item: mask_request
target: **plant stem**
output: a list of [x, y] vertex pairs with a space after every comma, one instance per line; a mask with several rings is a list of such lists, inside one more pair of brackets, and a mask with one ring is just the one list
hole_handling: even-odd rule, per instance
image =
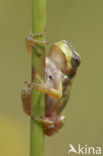
[[[44, 156], [44, 137], [43, 126], [39, 123], [31, 119], [30, 132], [30, 156]], [[45, 32], [45, 18], [46, 13], [45, 12], [46, 4], [46, 0], [32, 0], [32, 32], [34, 33]], [[37, 47], [39, 48], [41, 52], [41, 56], [38, 56], [36, 51], [33, 48], [32, 53], [32, 81], [38, 82], [38, 80], [34, 79], [36, 73], [39, 73], [42, 78], [44, 78], [45, 73], [44, 68], [45, 70], [45, 52], [43, 47]], [[32, 115], [39, 118], [40, 116], [44, 116], [45, 114], [45, 98], [43, 93], [40, 93], [34, 90], [32, 90], [31, 103], [31, 115]], [[44, 39], [44, 35], [43, 37], [39, 37], [38, 40], [42, 40]]]

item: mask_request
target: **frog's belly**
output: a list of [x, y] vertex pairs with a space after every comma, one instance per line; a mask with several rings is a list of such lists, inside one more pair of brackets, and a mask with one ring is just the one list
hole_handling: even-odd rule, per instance
[[60, 102], [60, 99], [57, 99], [50, 96], [46, 94], [45, 97], [45, 104], [46, 102], [45, 108], [46, 114], [50, 114], [54, 112], [55, 112], [56, 109]]

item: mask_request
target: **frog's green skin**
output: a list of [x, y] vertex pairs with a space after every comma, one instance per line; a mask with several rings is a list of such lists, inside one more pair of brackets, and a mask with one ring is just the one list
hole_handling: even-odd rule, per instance
[[30, 102], [31, 88], [45, 93], [45, 117], [38, 119], [34, 117], [31, 117], [35, 120], [44, 124], [44, 130], [46, 135], [50, 136], [59, 130], [62, 126], [64, 122], [64, 116], [60, 116], [61, 111], [62, 111], [68, 102], [70, 94], [72, 83], [78, 67], [80, 63], [80, 57], [79, 55], [72, 47], [67, 41], [63, 40], [56, 43], [52, 46], [48, 55], [48, 57], [46, 57], [45, 70], [45, 82], [43, 82], [39, 76], [39, 80], [42, 82], [39, 84], [38, 84], [27, 82], [27, 84], [29, 88], [24, 89], [22, 92], [22, 98], [24, 111], [29, 115], [30, 115]]

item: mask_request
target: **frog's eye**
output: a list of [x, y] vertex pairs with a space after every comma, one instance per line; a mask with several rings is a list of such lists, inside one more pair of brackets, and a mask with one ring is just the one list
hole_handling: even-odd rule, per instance
[[75, 67], [79, 66], [80, 62], [80, 58], [77, 56], [73, 56], [71, 60], [71, 63], [73, 67]]

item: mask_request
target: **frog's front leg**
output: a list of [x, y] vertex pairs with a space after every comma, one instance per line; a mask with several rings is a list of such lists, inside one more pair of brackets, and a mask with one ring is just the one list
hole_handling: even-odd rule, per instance
[[26, 47], [28, 51], [29, 54], [31, 54], [31, 48], [34, 48], [39, 55], [41, 55], [39, 48], [36, 46], [44, 46], [44, 45], [49, 43], [46, 41], [40, 41], [34, 38], [39, 37], [40, 37], [44, 35], [44, 33], [42, 32], [40, 33], [30, 33], [25, 40]]
[[41, 92], [45, 93], [53, 97], [58, 99], [62, 97], [62, 79], [59, 83], [58, 88], [54, 89], [56, 88], [51, 88], [48, 84], [47, 82], [43, 82], [39, 84], [35, 83], [31, 83], [30, 81], [25, 81], [25, 82], [29, 88], [34, 89]]

